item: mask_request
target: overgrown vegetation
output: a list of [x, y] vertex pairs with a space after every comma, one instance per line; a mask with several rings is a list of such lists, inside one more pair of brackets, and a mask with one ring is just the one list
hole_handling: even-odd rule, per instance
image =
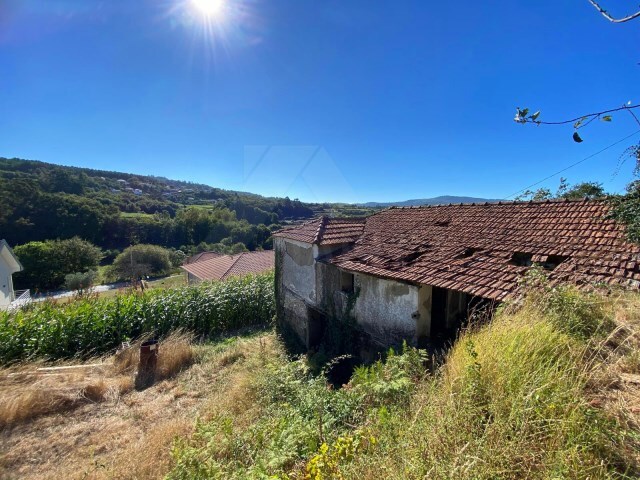
[[114, 350], [123, 341], [136, 338], [145, 332], [163, 336], [177, 329], [188, 331], [203, 337], [208, 337], [243, 327], [255, 325], [268, 325], [272, 320], [274, 313], [273, 274], [230, 279], [226, 282], [208, 283], [196, 286], [164, 290], [154, 289], [141, 293], [136, 292], [124, 293], [111, 298], [88, 297], [62, 305], [49, 301], [31, 305], [15, 312], [0, 312], [0, 362], [4, 363], [36, 357], [44, 357], [52, 359], [94, 355]]
[[169, 274], [173, 267], [178, 267], [181, 263], [182, 258], [165, 248], [155, 245], [149, 245], [139, 244], [127, 248], [120, 254], [115, 259], [113, 263], [108, 269], [107, 276], [116, 279], [134, 279], [146, 275], [163, 276]]
[[242, 243], [251, 251], [259, 247], [268, 248], [271, 231], [286, 219], [310, 217], [315, 213], [311, 206], [288, 198], [268, 198], [250, 194], [223, 190], [204, 185], [177, 181], [156, 177], [61, 166], [40, 162], [0, 157], [0, 196], [3, 200], [3, 207], [0, 212], [0, 230], [11, 246], [50, 239], [65, 239], [78, 236], [104, 249], [122, 249], [132, 244], [145, 243], [185, 249], [203, 243], [229, 245]]
[[244, 400], [242, 410], [216, 409], [209, 420], [198, 422], [193, 437], [176, 441], [173, 450], [174, 466], [169, 479], [215, 478], [330, 479], [515, 478], [636, 478], [640, 472], [637, 455], [640, 437], [629, 406], [620, 400], [603, 405], [622, 367], [633, 370], [640, 340], [640, 298], [614, 292], [608, 297], [545, 285], [530, 292], [523, 305], [504, 307], [490, 324], [465, 331], [434, 374], [427, 373], [421, 353], [410, 348], [367, 367], [359, 367], [343, 389], [332, 389], [323, 375], [312, 375], [304, 358], [291, 362], [283, 353], [260, 356], [247, 366], [248, 378], [240, 394]]
[[24, 267], [24, 271], [16, 273], [14, 279], [15, 284], [20, 288], [42, 289], [57, 288], [63, 285], [68, 274], [82, 274], [86, 272], [96, 270], [102, 257], [102, 251], [93, 244], [78, 237], [64, 240], [47, 240], [42, 242], [38, 241], [29, 242], [15, 247], [14, 252]]

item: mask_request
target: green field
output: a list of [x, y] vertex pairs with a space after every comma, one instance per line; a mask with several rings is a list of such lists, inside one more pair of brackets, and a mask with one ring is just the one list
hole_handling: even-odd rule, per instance
[[[0, 312], [0, 363], [4, 363], [32, 358], [46, 358], [51, 359], [88, 356], [108, 352], [119, 346], [122, 341], [136, 338], [146, 332], [160, 337], [178, 329], [184, 329], [203, 337], [214, 336], [231, 330], [249, 326], [270, 324], [275, 312], [274, 301], [273, 274], [230, 279], [224, 282], [206, 283], [197, 286], [177, 288], [160, 288], [160, 282], [174, 282], [173, 278], [157, 280], [143, 293], [139, 291], [128, 291], [105, 298], [87, 297], [61, 304], [51, 301], [35, 303], [13, 313]], [[176, 281], [184, 277], [174, 277]]]

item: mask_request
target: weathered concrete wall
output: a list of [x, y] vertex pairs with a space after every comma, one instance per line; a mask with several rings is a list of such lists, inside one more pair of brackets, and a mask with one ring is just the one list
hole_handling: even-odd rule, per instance
[[316, 298], [318, 307], [329, 314], [339, 318], [346, 313], [342, 307], [341, 300], [342, 295], [340, 277], [341, 279], [341, 273], [339, 269], [333, 265], [320, 262], [316, 264]]
[[317, 248], [312, 245], [286, 239], [276, 238], [275, 246], [281, 253], [282, 282], [285, 287], [307, 301], [315, 304], [316, 300], [316, 287], [315, 260], [317, 253]]
[[[417, 286], [358, 273], [354, 274], [355, 293], [342, 292], [342, 270], [322, 260], [344, 246], [322, 247], [277, 237], [273, 243], [276, 254], [276, 299], [279, 323], [293, 331], [303, 345], [309, 348], [319, 341], [328, 318], [341, 319], [353, 318], [364, 333], [367, 341], [373, 348], [397, 345], [406, 340], [410, 345], [424, 345], [431, 334], [433, 288], [427, 285]], [[465, 295], [450, 291], [447, 300], [447, 325], [455, 325], [464, 313]]]
[[412, 285], [362, 274], [355, 274], [355, 287], [358, 294], [353, 313], [359, 326], [370, 336], [373, 343], [385, 346], [398, 344], [405, 340], [414, 346], [417, 342], [417, 334], [418, 330], [424, 331], [424, 325], [420, 322], [419, 293], [420, 289]]
[[282, 327], [295, 334], [299, 342], [308, 348], [317, 342], [321, 333], [323, 320], [321, 313], [315, 309], [316, 299], [316, 270], [315, 259], [317, 255], [317, 247], [301, 242], [280, 238], [276, 238], [274, 242], [275, 258], [276, 305], [278, 324]]

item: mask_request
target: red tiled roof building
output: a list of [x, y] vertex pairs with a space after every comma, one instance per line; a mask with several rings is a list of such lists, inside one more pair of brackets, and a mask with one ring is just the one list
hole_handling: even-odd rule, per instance
[[[501, 301], [517, 293], [520, 278], [534, 263], [544, 268], [551, 282], [570, 282], [582, 287], [592, 284], [620, 285], [635, 288], [640, 287], [640, 246], [627, 242], [624, 227], [608, 217], [610, 206], [605, 200], [518, 202], [451, 205], [388, 209], [364, 219], [332, 219], [324, 217], [292, 228], [282, 230], [274, 235], [277, 261], [276, 281], [281, 283], [278, 301], [282, 321], [293, 326], [305, 344], [310, 347], [323, 327], [312, 320], [336, 311], [340, 297], [357, 292], [352, 314], [361, 326], [384, 344], [402, 338], [418, 344], [421, 337], [431, 337], [436, 330], [447, 330], [468, 313], [469, 306], [480, 299]], [[314, 275], [309, 275], [309, 258], [299, 265], [303, 249], [312, 257]]]
[[225, 255], [209, 256], [201, 260], [197, 260], [180, 267], [188, 273], [189, 283], [197, 283], [203, 281], [209, 281], [213, 280], [218, 281], [225, 280], [231, 277], [243, 276], [249, 274], [260, 274], [274, 269], [274, 250], [268, 250], [266, 251], [245, 252], [234, 255]]

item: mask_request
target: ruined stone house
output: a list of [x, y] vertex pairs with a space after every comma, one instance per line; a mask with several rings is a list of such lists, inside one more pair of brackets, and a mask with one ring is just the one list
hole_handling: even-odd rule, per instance
[[550, 282], [570, 282], [580, 286], [597, 283], [625, 285], [637, 289], [640, 284], [640, 246], [626, 242], [623, 227], [607, 217], [610, 208], [605, 201], [585, 200], [579, 201], [510, 202], [387, 209], [364, 219], [323, 217], [274, 233], [274, 246], [276, 253], [276, 298], [279, 324], [291, 329], [308, 349], [319, 343], [329, 318], [351, 318], [372, 345], [382, 347], [399, 344], [403, 339], [413, 345], [423, 345], [454, 332], [475, 305], [490, 301], [499, 302], [517, 294], [522, 276], [533, 265], [538, 265], [546, 271]]

